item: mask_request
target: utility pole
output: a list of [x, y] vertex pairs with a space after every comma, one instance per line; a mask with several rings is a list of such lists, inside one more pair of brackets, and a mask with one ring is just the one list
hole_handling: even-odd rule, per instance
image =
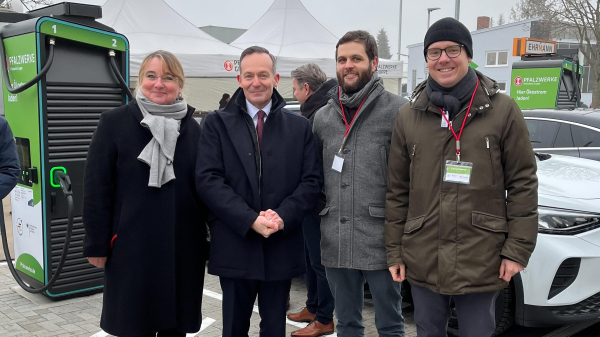
[[[400, 0], [399, 9], [399, 23], [398, 44], [398, 60], [401, 61], [401, 42], [402, 22], [402, 0]], [[403, 69], [401, 69], [401, 77], [398, 81], [398, 95], [401, 96], [402, 94], [402, 85]]]
[[430, 16], [431, 12], [437, 10], [442, 9], [438, 7], [434, 7], [432, 8], [427, 8], [428, 14], [427, 25], [427, 29], [429, 29], [430, 25]]
[[460, 5], [460, 0], [455, 0], [455, 19], [459, 21]]

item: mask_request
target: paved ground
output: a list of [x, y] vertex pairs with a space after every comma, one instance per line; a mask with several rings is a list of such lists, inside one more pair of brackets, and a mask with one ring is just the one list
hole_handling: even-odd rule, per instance
[[[10, 205], [10, 193], [7, 197], [2, 200], [3, 207], [4, 213], [4, 217], [6, 225], [8, 243], [11, 255], [13, 254], [12, 222], [12, 219], [10, 213], [11, 208]], [[6, 260], [3, 250], [1, 240], [0, 243], [0, 261]]]
[[[24, 293], [18, 286], [10, 274], [8, 267], [4, 263], [0, 268], [0, 336], [4, 337], [21, 336], [65, 336], [98, 337], [111, 336], [101, 332], [99, 324], [102, 302], [102, 294], [56, 302], [52, 302], [41, 295], [32, 295]], [[188, 336], [221, 336], [222, 323], [221, 316], [221, 302], [219, 298], [221, 291], [217, 277], [207, 275], [205, 283], [205, 294], [203, 298], [203, 330], [197, 334], [192, 334]], [[292, 285], [290, 312], [294, 312], [303, 308], [306, 294], [302, 279], [295, 279]], [[377, 336], [374, 324], [374, 310], [370, 301], [366, 300], [364, 312], [366, 336]], [[258, 336], [260, 316], [255, 312], [252, 316], [250, 332], [250, 336]], [[411, 337], [417, 336], [412, 321], [412, 312], [406, 312], [407, 319], [406, 336]], [[300, 323], [289, 322], [287, 329], [288, 334], [300, 327], [291, 324], [305, 326]]]
[[[102, 302], [102, 294], [56, 302], [51, 301], [42, 295], [32, 295], [24, 292], [14, 281], [6, 264], [0, 263], [0, 337], [23, 336], [70, 336], [101, 337], [110, 336], [101, 331], [99, 324]], [[221, 316], [221, 304], [220, 297], [221, 291], [218, 278], [206, 274], [203, 302], [203, 326], [201, 332], [188, 336], [221, 336], [222, 323]], [[305, 285], [301, 279], [295, 279], [292, 284], [290, 313], [303, 309], [306, 298]], [[377, 336], [374, 320], [374, 309], [371, 301], [366, 299], [364, 312], [365, 336]], [[5, 221], [7, 225], [9, 244], [12, 253], [12, 222], [10, 214], [10, 196], [3, 200]], [[406, 312], [406, 337], [413, 337], [417, 335], [412, 319], [412, 312]], [[256, 309], [252, 316], [250, 332], [250, 336], [258, 336], [260, 318]], [[297, 323], [289, 321], [287, 327], [287, 334], [306, 325], [306, 323]], [[5, 259], [0, 242], [0, 262]]]

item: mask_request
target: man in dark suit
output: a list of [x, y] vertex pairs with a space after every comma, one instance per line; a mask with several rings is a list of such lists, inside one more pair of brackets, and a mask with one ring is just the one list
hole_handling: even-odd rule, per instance
[[239, 88], [224, 109], [209, 114], [206, 118], [199, 144], [196, 174], [196, 184], [199, 195], [210, 208], [209, 221], [211, 228], [211, 249], [208, 273], [219, 276], [223, 295], [223, 336], [247, 336], [254, 303], [257, 296], [260, 316], [260, 336], [285, 336], [286, 301], [292, 278], [305, 273], [304, 243], [301, 224], [304, 217], [314, 207], [322, 186], [322, 177], [310, 123], [306, 118], [284, 109], [285, 102], [275, 89], [279, 80], [274, 57], [265, 48], [249, 46], [240, 56]]

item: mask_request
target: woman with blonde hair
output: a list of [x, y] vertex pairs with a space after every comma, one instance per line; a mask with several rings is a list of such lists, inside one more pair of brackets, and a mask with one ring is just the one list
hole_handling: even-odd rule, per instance
[[175, 337], [198, 331], [201, 323], [201, 304], [206, 256], [206, 210], [195, 190], [194, 173], [200, 126], [192, 117], [195, 108], [187, 105], [181, 93], [185, 80], [181, 64], [173, 54], [165, 51], [157, 51], [148, 55], [141, 64], [134, 100], [128, 104], [103, 113], [89, 148], [84, 177], [83, 221], [86, 231], [84, 254], [92, 265], [105, 268], [104, 297], [100, 327], [112, 335], [127, 337], [142, 336]]

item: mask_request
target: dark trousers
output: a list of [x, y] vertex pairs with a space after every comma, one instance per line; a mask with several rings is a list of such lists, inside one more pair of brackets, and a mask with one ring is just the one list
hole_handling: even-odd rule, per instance
[[339, 336], [348, 337], [364, 337], [364, 329], [362, 313], [364, 302], [364, 287], [365, 281], [369, 284], [375, 310], [375, 324], [379, 337], [404, 337], [404, 318], [401, 313], [402, 308], [401, 283], [394, 281], [388, 269], [371, 271], [339, 268], [326, 268], [327, 277], [335, 300], [335, 308], [337, 320], [337, 332]]
[[321, 262], [321, 255], [320, 244], [321, 240], [320, 223], [320, 216], [314, 212], [310, 212], [303, 220], [303, 231], [305, 239], [305, 246], [307, 265], [307, 270], [305, 276], [307, 295], [306, 308], [311, 313], [316, 314], [316, 320], [325, 325], [329, 324], [333, 321], [334, 299], [329, 286], [326, 276], [325, 268]]
[[185, 337], [186, 333], [171, 330], [167, 330], [165, 331], [161, 331], [142, 335], [136, 337]]
[[492, 292], [478, 293], [450, 296], [436, 293], [426, 288], [417, 286], [411, 284], [411, 290], [415, 308], [414, 313], [414, 320], [417, 327], [417, 335], [420, 337], [447, 337], [446, 333], [447, 325], [450, 314], [450, 300], [454, 299], [455, 307], [457, 312], [460, 335], [462, 337], [484, 337], [491, 336], [495, 329], [495, 301], [498, 295], [498, 291]]
[[260, 327], [260, 337], [280, 337], [285, 335], [286, 319], [286, 305], [287, 299], [291, 286], [291, 280], [273, 281], [267, 281], [236, 279], [220, 277], [220, 282], [223, 295], [222, 309], [223, 323], [223, 337], [237, 337], [248, 336], [250, 321], [256, 298], [258, 295], [258, 310], [261, 318]]

